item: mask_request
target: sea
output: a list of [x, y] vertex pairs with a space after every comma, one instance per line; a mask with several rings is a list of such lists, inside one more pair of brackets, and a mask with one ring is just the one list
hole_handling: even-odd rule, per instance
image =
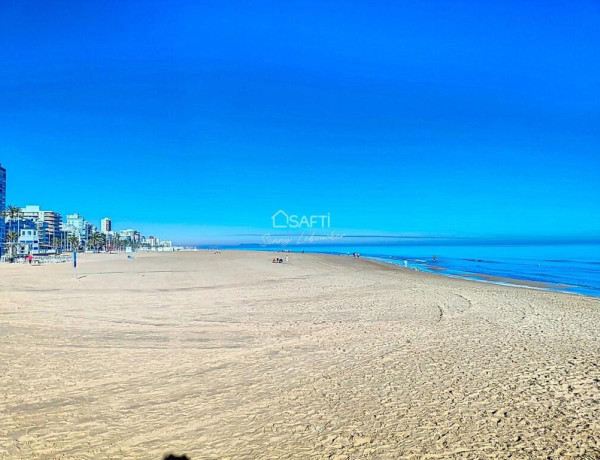
[[306, 245], [272, 246], [245, 246], [236, 248], [269, 251], [284, 251], [334, 254], [350, 257], [358, 253], [361, 257], [398, 265], [412, 269], [447, 276], [508, 285], [516, 285], [600, 297], [600, 244], [499, 244], [405, 245], [401, 244], [395, 245], [327, 245], [305, 244]]

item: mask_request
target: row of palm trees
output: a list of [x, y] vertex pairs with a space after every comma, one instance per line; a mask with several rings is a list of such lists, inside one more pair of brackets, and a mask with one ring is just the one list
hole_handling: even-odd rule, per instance
[[[67, 240], [68, 245], [67, 249], [76, 251], [83, 250], [91, 250], [95, 252], [108, 251], [122, 251], [131, 246], [138, 248], [139, 244], [135, 243], [132, 245], [128, 239], [124, 239], [117, 236], [109, 239], [107, 239], [105, 234], [97, 232], [90, 235], [87, 240], [83, 245], [77, 235], [70, 235]], [[19, 246], [18, 240], [20, 235], [16, 232], [9, 232], [6, 236], [6, 244], [7, 253], [11, 259], [15, 257]], [[58, 252], [62, 247], [62, 240], [55, 238], [52, 244], [53, 249]], [[21, 244], [21, 248], [25, 248], [25, 244]]]
[[121, 237], [117, 235], [107, 239], [107, 235], [99, 232], [95, 232], [88, 236], [87, 244], [87, 248], [96, 252], [107, 251], [121, 251], [126, 249], [126, 247], [131, 247], [138, 248], [140, 243], [132, 243], [129, 239]]
[[129, 239], [119, 237], [118, 235], [108, 239], [106, 234], [96, 232], [89, 235], [86, 241], [82, 243], [77, 235], [70, 235], [67, 240], [69, 250], [91, 250], [95, 252], [110, 251], [121, 251], [128, 247], [134, 246], [135, 248], [139, 247], [139, 243], [132, 244]]

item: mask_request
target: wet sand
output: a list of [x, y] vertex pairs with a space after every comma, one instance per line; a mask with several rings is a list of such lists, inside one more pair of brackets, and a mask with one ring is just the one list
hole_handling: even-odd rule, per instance
[[226, 252], [219, 254], [203, 253], [139, 254], [131, 261], [124, 255], [80, 256], [79, 279], [73, 280], [70, 265], [35, 267], [0, 264], [0, 458], [146, 458], [159, 458], [167, 452], [186, 453], [193, 459], [316, 458], [356, 459], [371, 458], [599, 458], [600, 450], [600, 299], [449, 278], [348, 257], [290, 254], [290, 264], [272, 264], [272, 253]]
[[[502, 284], [507, 284], [516, 287], [529, 287], [552, 290], [564, 290], [569, 288], [570, 286], [564, 284], [560, 284], [514, 278], [490, 275], [474, 272], [465, 272], [458, 275], [452, 275], [455, 277], [472, 280], [487, 281]], [[448, 270], [443, 267], [439, 267], [432, 265], [428, 265], [427, 268], [436, 272], [443, 274]]]

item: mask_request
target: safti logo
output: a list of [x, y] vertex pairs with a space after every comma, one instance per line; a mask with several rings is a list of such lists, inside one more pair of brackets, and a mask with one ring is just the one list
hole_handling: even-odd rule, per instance
[[279, 232], [274, 235], [267, 233], [263, 235], [263, 246], [276, 246], [285, 247], [292, 244], [301, 245], [314, 244], [343, 239], [345, 235], [336, 233], [331, 229], [331, 218], [330, 213], [317, 215], [306, 215], [290, 214], [281, 209], [271, 216], [273, 228], [280, 229], [297, 230], [293, 231]]
[[307, 229], [320, 228], [330, 228], [331, 224], [330, 214], [329, 213], [322, 215], [305, 215], [289, 214], [282, 210], [278, 210], [272, 217], [272, 224], [273, 228]]

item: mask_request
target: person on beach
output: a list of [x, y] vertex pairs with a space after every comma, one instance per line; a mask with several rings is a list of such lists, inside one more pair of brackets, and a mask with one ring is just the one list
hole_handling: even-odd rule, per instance
[[32, 253], [29, 253], [28, 257], [28, 261], [31, 266], [33, 258], [33, 257]]

